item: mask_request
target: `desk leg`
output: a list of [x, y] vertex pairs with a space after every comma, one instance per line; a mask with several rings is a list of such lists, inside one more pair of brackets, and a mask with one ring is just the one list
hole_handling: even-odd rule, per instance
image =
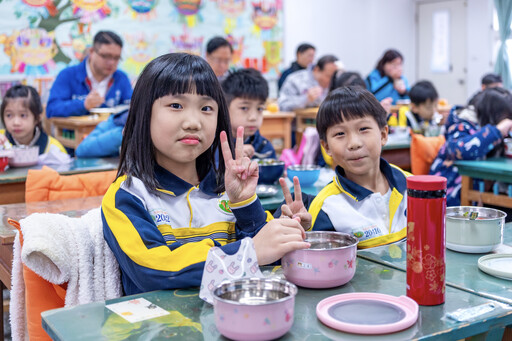
[[469, 190], [471, 190], [471, 186], [472, 180], [470, 177], [466, 176], [462, 176], [461, 189], [460, 195], [461, 199], [461, 206], [470, 206], [469, 195]]
[[1, 299], [0, 303], [1, 307], [0, 310], [1, 314], [0, 329], [0, 334], [1, 340], [4, 340], [4, 303], [3, 290], [6, 289], [5, 285], [0, 280], [0, 299]]

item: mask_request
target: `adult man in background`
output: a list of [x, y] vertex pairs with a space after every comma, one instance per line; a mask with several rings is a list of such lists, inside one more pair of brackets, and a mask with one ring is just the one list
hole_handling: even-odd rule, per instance
[[332, 55], [325, 55], [319, 59], [316, 65], [312, 69], [305, 69], [292, 73], [285, 81], [279, 93], [278, 104], [281, 111], [291, 111], [307, 107], [319, 106], [320, 104], [327, 95], [332, 76], [339, 66], [335, 65], [338, 58]]
[[228, 71], [232, 58], [233, 53], [233, 49], [230, 43], [225, 39], [221, 37], [217, 36], [209, 40], [206, 47], [206, 59], [209, 64], [213, 70], [219, 81], [223, 81], [227, 76]]
[[121, 58], [123, 43], [118, 35], [110, 31], [100, 31], [94, 36], [93, 45], [90, 49], [88, 57], [78, 65], [68, 67], [59, 73], [50, 91], [46, 112], [47, 118], [58, 117], [79, 116], [88, 114], [92, 108], [101, 107], [114, 107], [118, 105], [129, 103], [133, 92], [130, 81], [127, 75], [118, 69], [118, 64]]
[[299, 45], [296, 52], [296, 61], [293, 62], [289, 68], [283, 71], [279, 79], [278, 84], [278, 89], [280, 90], [286, 79], [289, 75], [293, 73], [307, 68], [313, 63], [315, 55], [315, 48], [312, 44], [304, 43]]

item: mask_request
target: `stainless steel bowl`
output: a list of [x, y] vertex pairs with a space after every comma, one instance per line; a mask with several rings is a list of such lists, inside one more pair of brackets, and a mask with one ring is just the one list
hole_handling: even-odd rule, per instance
[[307, 171], [316, 170], [320, 170], [322, 167], [318, 165], [291, 165], [286, 169], [294, 171]]
[[277, 303], [288, 299], [295, 296], [297, 292], [297, 287], [293, 284], [287, 281], [274, 278], [245, 278], [241, 279], [222, 283], [213, 290], [213, 297], [219, 301], [228, 302], [232, 304], [249, 305], [258, 305], [272, 303]]
[[455, 251], [471, 253], [483, 253], [492, 251], [497, 246], [501, 243], [503, 227], [505, 222], [506, 213], [502, 211], [491, 208], [467, 206], [455, 206], [446, 208], [446, 247]]
[[306, 250], [312, 251], [329, 250], [342, 249], [354, 246], [358, 243], [358, 239], [351, 235], [338, 232], [322, 231], [316, 231], [312, 232], [306, 232], [306, 236], [305, 241], [310, 243], [311, 247]]

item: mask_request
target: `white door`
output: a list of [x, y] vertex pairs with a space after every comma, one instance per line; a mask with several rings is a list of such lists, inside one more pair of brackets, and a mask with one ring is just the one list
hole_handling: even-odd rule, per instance
[[418, 39], [417, 43], [418, 69], [417, 80], [430, 80], [436, 88], [441, 98], [446, 98], [449, 104], [460, 104], [464, 105], [467, 101], [467, 61], [466, 57], [467, 49], [466, 19], [467, 1], [463, 0], [445, 0], [433, 2], [417, 3], [418, 23]]

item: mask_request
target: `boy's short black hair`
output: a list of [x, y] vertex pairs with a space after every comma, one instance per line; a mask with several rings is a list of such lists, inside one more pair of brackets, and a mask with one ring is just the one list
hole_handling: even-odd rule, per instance
[[297, 48], [296, 54], [302, 53], [310, 49], [316, 50], [316, 49], [313, 45], [306, 43], [302, 43], [304, 44], [300, 44]]
[[222, 47], [229, 47], [231, 52], [233, 52], [233, 49], [229, 41], [224, 38], [219, 36], [215, 36], [208, 41], [206, 48], [206, 53], [209, 54], [213, 53], [216, 50]]
[[119, 35], [111, 31], [98, 31], [94, 37], [93, 41], [93, 45], [95, 45], [114, 44], [120, 46], [122, 49], [123, 45], [123, 42]]
[[260, 72], [258, 70], [250, 68], [242, 69], [230, 73], [222, 83], [222, 88], [224, 92], [228, 106], [236, 98], [253, 99], [265, 102], [269, 94], [269, 90], [267, 82]]
[[334, 63], [339, 60], [338, 59], [336, 56], [332, 55], [327, 55], [323, 56], [317, 61], [316, 66], [317, 67], [322, 71], [325, 68], [326, 64], [333, 63]]
[[369, 116], [373, 117], [376, 121], [380, 129], [387, 125], [386, 118], [386, 111], [372, 93], [365, 89], [359, 86], [350, 86], [336, 89], [330, 93], [322, 103], [319, 109], [316, 120], [316, 126], [321, 140], [326, 141], [326, 134], [328, 128], [344, 121]]
[[14, 100], [19, 99], [23, 99], [23, 104], [34, 116], [37, 122], [36, 126], [37, 126], [42, 130], [41, 116], [43, 109], [40, 97], [37, 91], [34, 87], [25, 85], [17, 84], [8, 89], [3, 98], [2, 102], [0, 106], [0, 118], [3, 125], [5, 126], [4, 117], [4, 113], [8, 103]]
[[485, 75], [484, 75], [481, 80], [481, 85], [489, 85], [495, 83], [503, 83], [502, 77], [500, 75], [493, 73], [489, 73]]
[[331, 91], [343, 86], [359, 86], [366, 89], [366, 83], [358, 72], [353, 72], [347, 71], [339, 70], [332, 75], [329, 91]]
[[419, 105], [426, 102], [428, 100], [434, 101], [438, 99], [438, 94], [433, 84], [429, 81], [420, 81], [415, 84], [411, 88], [409, 92], [409, 96], [412, 103]]

